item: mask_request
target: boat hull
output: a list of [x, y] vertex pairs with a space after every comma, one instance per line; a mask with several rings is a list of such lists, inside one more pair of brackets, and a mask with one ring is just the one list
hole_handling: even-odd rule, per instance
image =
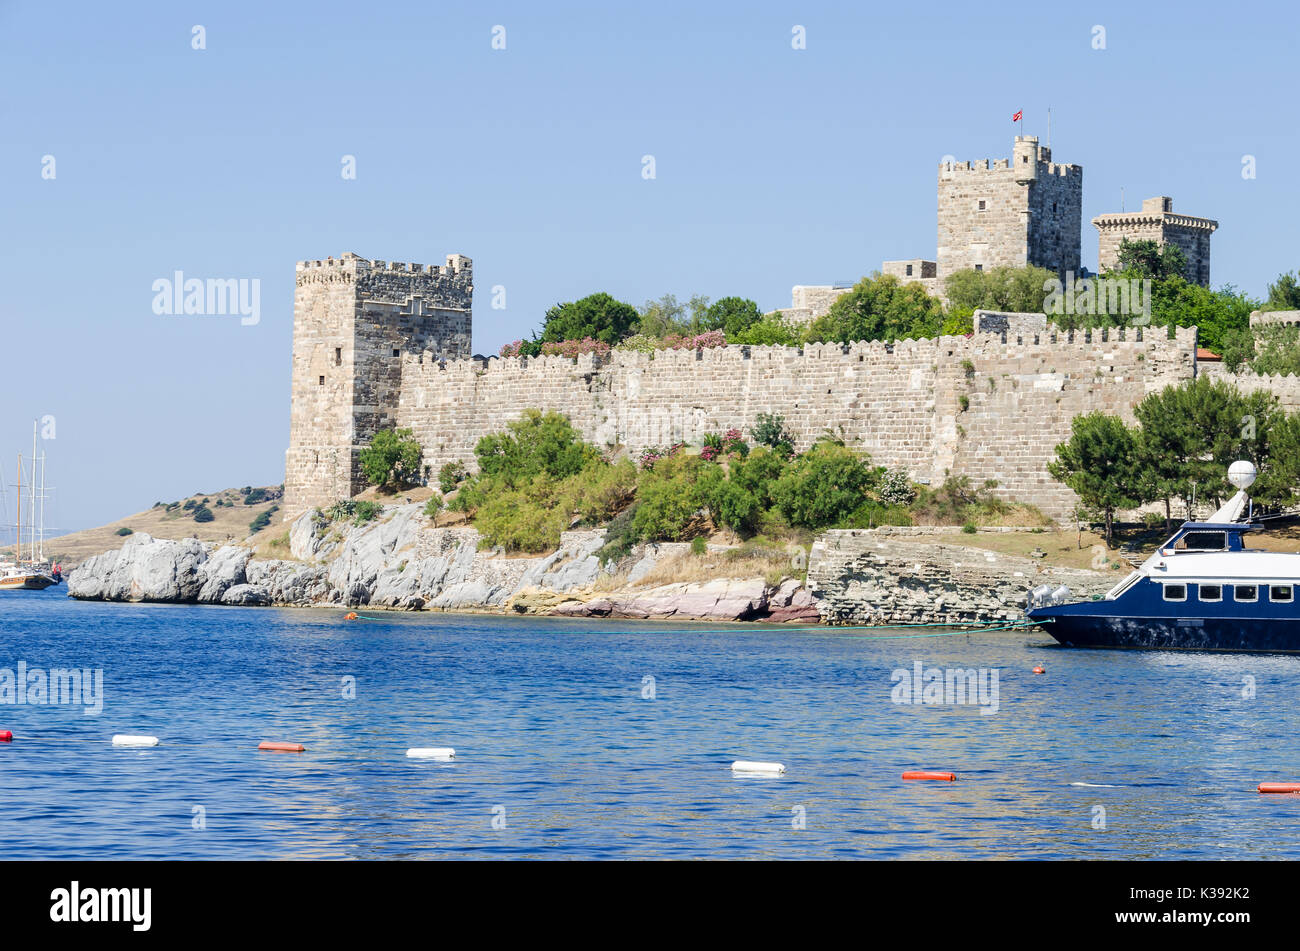
[[42, 575], [27, 575], [21, 576], [0, 578], [0, 591], [11, 590], [43, 590], [58, 583], [55, 579]]
[[1043, 630], [1064, 646], [1090, 648], [1278, 653], [1300, 653], [1300, 618], [1193, 618], [1108, 616], [1097, 614], [1056, 614], [1049, 608], [1029, 612], [1029, 619], [1042, 624]]

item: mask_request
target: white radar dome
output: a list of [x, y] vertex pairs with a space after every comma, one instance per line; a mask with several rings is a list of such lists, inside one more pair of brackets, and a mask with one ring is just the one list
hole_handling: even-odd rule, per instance
[[1232, 485], [1243, 490], [1248, 488], [1256, 481], [1257, 471], [1255, 465], [1245, 460], [1232, 463], [1228, 470], [1228, 479]]

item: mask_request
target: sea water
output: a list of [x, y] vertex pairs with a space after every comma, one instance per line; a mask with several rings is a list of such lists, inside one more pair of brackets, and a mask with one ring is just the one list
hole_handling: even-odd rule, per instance
[[[1300, 657], [1066, 650], [1033, 631], [952, 634], [934, 629], [850, 630], [381, 612], [363, 608], [352, 622], [341, 611], [73, 602], [57, 589], [0, 594], [0, 672], [100, 671], [102, 709], [47, 691], [0, 697], [0, 726], [15, 738], [0, 745], [0, 858], [1027, 858], [1292, 858], [1300, 856], [1300, 796], [1260, 796], [1259, 781], [1300, 781]], [[996, 711], [975, 698], [899, 690], [917, 670], [995, 675]], [[785, 763], [784, 775], [732, 774], [737, 759]], [[903, 782], [903, 770], [953, 771], [957, 782]], [[113, 748], [114, 734], [158, 736], [157, 748]], [[454, 747], [450, 762], [407, 758], [410, 747]], [[303, 753], [259, 752], [262, 740], [302, 743]]]

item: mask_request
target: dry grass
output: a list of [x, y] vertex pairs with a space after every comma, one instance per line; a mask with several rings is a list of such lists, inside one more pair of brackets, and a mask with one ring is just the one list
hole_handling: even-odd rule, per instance
[[[1085, 531], [1082, 535], [1082, 548], [1076, 531], [1059, 531], [967, 534], [956, 529], [952, 532], [931, 536], [918, 536], [914, 539], [919, 542], [930, 541], [963, 546], [1005, 554], [1027, 557], [1037, 548], [1046, 553], [1041, 560], [1043, 564], [1076, 569], [1093, 569], [1097, 553], [1093, 546], [1104, 546], [1103, 536]], [[1116, 549], [1106, 551], [1106, 567], [1100, 570], [1126, 573], [1131, 568]], [[1118, 562], [1119, 568], [1109, 566]]]
[[[206, 523], [195, 522], [191, 513], [179, 507], [168, 514], [164, 508], [151, 508], [105, 525], [46, 539], [45, 551], [64, 566], [71, 567], [93, 555], [120, 548], [126, 537], [117, 535], [118, 529], [129, 528], [136, 533], [142, 532], [158, 538], [177, 540], [192, 537], [211, 542], [241, 544], [249, 537], [249, 525], [252, 520], [275, 505], [282, 507], [271, 515], [271, 526], [253, 538], [259, 538], [266, 533], [279, 534], [287, 531], [280, 521], [285, 512], [282, 499], [248, 505], [242, 504], [243, 494], [239, 489], [227, 489], [216, 492], [200, 493], [178, 500], [182, 505], [192, 499], [196, 504], [207, 498], [214, 520]], [[216, 506], [219, 498], [226, 504]]]

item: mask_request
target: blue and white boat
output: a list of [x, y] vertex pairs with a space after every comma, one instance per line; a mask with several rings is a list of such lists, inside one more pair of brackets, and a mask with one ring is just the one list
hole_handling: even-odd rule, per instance
[[1029, 593], [1027, 617], [1065, 646], [1171, 650], [1272, 652], [1300, 652], [1300, 553], [1281, 553], [1248, 548], [1246, 535], [1263, 527], [1249, 520], [1246, 490], [1255, 480], [1255, 466], [1245, 461], [1231, 465], [1228, 478], [1240, 490], [1206, 522], [1188, 521], [1129, 575], [1099, 600], [1069, 603], [1069, 589], [1040, 586]]

